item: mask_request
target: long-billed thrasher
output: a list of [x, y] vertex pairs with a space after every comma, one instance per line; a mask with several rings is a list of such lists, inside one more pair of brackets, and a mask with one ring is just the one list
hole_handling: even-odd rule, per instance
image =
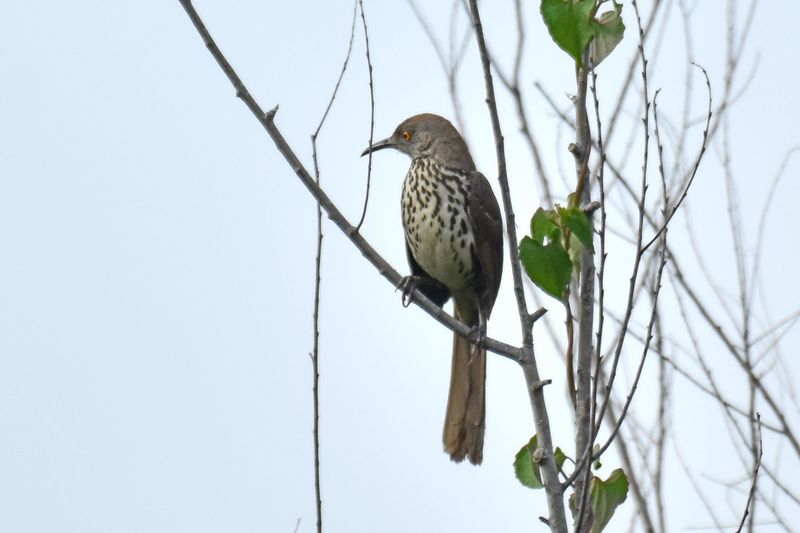
[[[404, 182], [401, 203], [407, 255], [411, 273], [400, 285], [406, 295], [413, 286], [441, 307], [452, 295], [455, 317], [472, 327], [478, 344], [485, 338], [486, 324], [498, 293], [502, 272], [503, 241], [500, 209], [487, 179], [477, 170], [462, 137], [448, 120], [433, 114], [420, 114], [403, 121], [389, 138], [375, 143], [361, 154], [391, 147], [410, 156], [412, 161]], [[485, 424], [485, 396], [486, 354], [485, 349], [454, 333], [450, 389], [443, 434], [444, 449], [453, 461], [460, 462], [466, 457], [473, 464], [481, 464]]]

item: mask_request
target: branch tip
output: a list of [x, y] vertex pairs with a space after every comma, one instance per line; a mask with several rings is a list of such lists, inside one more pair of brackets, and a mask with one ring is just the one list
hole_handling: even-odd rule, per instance
[[531, 324], [533, 324], [545, 315], [548, 311], [548, 309], [544, 307], [540, 307], [539, 309], [529, 315], [529, 318], [531, 322]]
[[584, 151], [582, 147], [575, 143], [570, 143], [567, 148], [570, 153], [578, 160], [583, 160], [584, 155]]
[[601, 207], [601, 203], [598, 201], [593, 201], [583, 206], [582, 207], [581, 209], [585, 214], [590, 215], [594, 213], [594, 211], [595, 211]]

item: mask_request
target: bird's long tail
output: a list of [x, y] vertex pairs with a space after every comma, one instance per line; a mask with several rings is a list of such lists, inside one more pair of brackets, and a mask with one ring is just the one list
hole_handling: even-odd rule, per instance
[[458, 335], [454, 334], [450, 388], [443, 433], [443, 441], [445, 450], [453, 461], [460, 462], [466, 457], [472, 464], [481, 464], [485, 425], [485, 390], [486, 368], [486, 351]]

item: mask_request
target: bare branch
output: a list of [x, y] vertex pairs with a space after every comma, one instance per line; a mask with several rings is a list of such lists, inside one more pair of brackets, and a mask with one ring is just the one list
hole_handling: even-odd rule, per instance
[[[706, 491], [699, 487], [695, 475], [688, 466], [674, 439], [673, 440], [673, 448], [680, 464], [689, 481], [702, 504], [711, 518], [717, 530], [721, 533], [725, 531], [721, 523], [707, 497]], [[706, 530], [711, 528], [702, 528]]]
[[[741, 533], [750, 510], [751, 504], [753, 500], [756, 489], [759, 470], [761, 463], [761, 459], [763, 455], [763, 444], [761, 438], [760, 424], [759, 426], [758, 437], [758, 457], [754, 467], [752, 478], [752, 484], [748, 496], [742, 518], [736, 533]], [[759, 421], [760, 421], [760, 414], [756, 414]]]
[[695, 290], [689, 286], [673, 255], [669, 256], [679, 285], [689, 297], [702, 318], [722, 342], [736, 362], [741, 366], [765, 400], [779, 420], [782, 430], [798, 456], [800, 456], [800, 443], [790, 426], [783, 411], [769, 390], [757, 376], [755, 376], [742, 355], [740, 348], [736, 346], [723, 329], [715, 320], [711, 313], [699, 298]]
[[708, 111], [706, 124], [703, 133], [702, 143], [693, 168], [689, 178], [682, 193], [675, 204], [661, 227], [646, 245], [642, 248], [642, 252], [646, 251], [658, 238], [660, 234], [664, 231], [671, 220], [686, 197], [693, 182], [706, 149], [708, 138], [709, 127], [712, 115], [712, 102], [710, 81], [707, 72], [702, 66], [695, 64], [702, 71], [705, 78], [708, 92]]
[[[660, 531], [666, 531], [665, 500], [663, 492], [664, 478], [665, 447], [668, 436], [667, 431], [667, 407], [670, 376], [665, 358], [660, 357], [658, 368], [658, 405], [655, 469], [656, 469], [653, 482], [655, 492], [656, 508]], [[660, 313], [656, 311], [655, 329], [656, 333], [656, 346], [654, 352], [663, 353], [664, 349], [663, 341], [664, 337]]]
[[[685, 369], [680, 366], [673, 358], [668, 356], [657, 347], [651, 348], [654, 352], [662, 360], [681, 376], [698, 389], [713, 398], [722, 406], [750, 420], [750, 414], [742, 408], [734, 404], [723, 396], [712, 377], [711, 376], [712, 384], [710, 388], [702, 383]], [[765, 422], [762, 419], [761, 423], [762, 427], [778, 434], [783, 434], [783, 429], [776, 425]], [[629, 330], [629, 335], [634, 339], [642, 344], [645, 342], [644, 338], [633, 331]], [[698, 358], [701, 354], [699, 344], [693, 341], [695, 348], [694, 356]], [[684, 311], [682, 315], [687, 328], [691, 328], [691, 324], [688, 320]], [[608, 312], [608, 316], [618, 324], [622, 321], [612, 314]], [[694, 339], [694, 333], [692, 329], [689, 330], [690, 339]], [[688, 350], [682, 348], [676, 344], [681, 351], [689, 354]], [[676, 290], [676, 296], [681, 304], [680, 296]], [[701, 367], [705, 362], [701, 361]]]
[[[756, 241], [756, 248], [751, 269], [751, 284], [757, 279], [760, 271], [761, 262], [764, 238], [764, 233], [766, 229], [766, 221], [778, 186], [793, 155], [800, 152], [800, 146], [794, 146], [786, 152], [776, 174], [773, 178], [759, 218], [758, 231]], [[755, 290], [751, 285], [750, 290], [751, 295]]]
[[[319, 320], [323, 231], [322, 230], [322, 210], [318, 201], [316, 207], [316, 228], [317, 232], [316, 245], [313, 315], [312, 319], [313, 335], [311, 358], [312, 366], [313, 440], [314, 456], [314, 473], [316, 524], [317, 533], [322, 533], [322, 509], [320, 467], [319, 409]], [[342, 67], [327, 105], [318, 125], [311, 137], [312, 155], [316, 185], [320, 185], [320, 172], [316, 142], [321, 130], [332, 107], [348, 65], [351, 55], [355, 32], [356, 6], [354, 1], [353, 14], [347, 51]], [[299, 518], [295, 531], [299, 528]]]
[[647, 172], [650, 140], [649, 133], [650, 102], [648, 98], [647, 77], [647, 62], [644, 51], [644, 37], [640, 19], [638, 13], [638, 5], [635, 0], [633, 4], [636, 11], [639, 31], [639, 52], [642, 68], [643, 92], [644, 99], [643, 112], [643, 135], [644, 139], [641, 187], [638, 202], [638, 219], [636, 243], [636, 252], [630, 280], [626, 308], [614, 354], [612, 365], [609, 375], [608, 382], [605, 387], [605, 398], [595, 418], [594, 427], [595, 435], [603, 418], [609, 401], [618, 365], [634, 306], [633, 299], [640, 265], [643, 253], [642, 246], [645, 212], [645, 199], [648, 186], [647, 181]]
[[[367, 24], [363, 4], [363, 0], [358, 0], [358, 4], [364, 32], [367, 65], [368, 67], [370, 103], [370, 129], [369, 142], [368, 146], [372, 146], [374, 134], [374, 125], [375, 105], [373, 81], [373, 69], [370, 56], [370, 50]], [[370, 149], [368, 156], [367, 179], [365, 196], [363, 208], [361, 216], [356, 226], [356, 231], [360, 230], [365, 218], [368, 204], [371, 178], [372, 162], [373, 153]]]
[[456, 27], [455, 21], [459, 12], [460, 0], [454, 0], [451, 16], [450, 33], [450, 47], [448, 56], [446, 57], [442, 45], [436, 37], [432, 27], [414, 0], [406, 0], [410, 8], [423, 29], [433, 47], [447, 80], [452, 105], [459, 131], [466, 141], [467, 137], [466, 125], [463, 119], [456, 81], [456, 77], [469, 41], [470, 34], [469, 27], [462, 37], [461, 42], [456, 51], [454, 39], [454, 34]]
[[[622, 114], [622, 106], [632, 83], [634, 73], [637, 65], [640, 61], [638, 50], [631, 58], [625, 77], [621, 85], [621, 88], [609, 122], [607, 138], [607, 142], [610, 142], [611, 137], [616, 127], [617, 121]], [[649, 37], [657, 16], [662, 6], [666, 5], [668, 11], [673, 2], [669, 1], [655, 0], [653, 4], [653, 8], [642, 32], [644, 42]], [[666, 13], [663, 18], [667, 19]]]
[[552, 532], [566, 533], [567, 525], [562, 491], [555, 462], [553, 458], [553, 447], [548, 416], [540, 379], [533, 349], [531, 328], [532, 324], [524, 296], [514, 215], [506, 169], [504, 142], [498, 115], [490, 63], [477, 4], [477, 0], [468, 0], [483, 69], [487, 96], [486, 100], [491, 118], [496, 148], [499, 181], [506, 218], [506, 226], [509, 244], [512, 273], [523, 338], [523, 366], [534, 416], [539, 445], [546, 455], [540, 465], [548, 503], [548, 522]]
[[[585, 246], [580, 251], [579, 300], [578, 359], [577, 364], [575, 393], [576, 415], [576, 456], [591, 453], [593, 433], [591, 379], [592, 356], [594, 352], [592, 344], [593, 330], [595, 268], [593, 250]], [[590, 187], [588, 183], [588, 163], [592, 145], [591, 134], [586, 104], [588, 77], [588, 65], [589, 51], [588, 46], [583, 58], [583, 67], [576, 70], [577, 95], [575, 101], [576, 141], [577, 151], [573, 153], [575, 160], [577, 181], [575, 197], [579, 205], [588, 205], [591, 200]], [[588, 518], [585, 504], [587, 500], [589, 491], [590, 461], [586, 461], [585, 474], [578, 477], [575, 488], [577, 507], [576, 531], [581, 531], [581, 526]], [[588, 218], [593, 233], [592, 217]]]
[[498, 77], [506, 88], [512, 95], [520, 124], [520, 130], [529, 148], [538, 174], [544, 202], [548, 205], [553, 204], [553, 196], [550, 189], [549, 179], [546, 172], [538, 143], [535, 139], [525, 107], [520, 82], [520, 76], [525, 40], [525, 34], [521, 0], [515, 0], [515, 13], [517, 33], [517, 42], [511, 80], [502, 74], [498, 64], [493, 61]]
[[446, 73], [448, 70], [448, 62], [445, 57], [444, 52], [441, 45], [436, 37], [434, 32], [428, 21], [424, 16], [414, 0], [407, 0], [408, 4], [424, 31], [435, 51], [442, 68]]

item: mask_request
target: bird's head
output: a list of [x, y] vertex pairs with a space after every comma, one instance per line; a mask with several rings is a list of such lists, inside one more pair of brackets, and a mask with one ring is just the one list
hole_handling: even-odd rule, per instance
[[429, 157], [445, 165], [468, 170], [475, 168], [464, 140], [452, 124], [446, 119], [440, 116], [432, 114], [419, 114], [404, 120], [395, 130], [389, 138], [376, 142], [362, 152], [361, 156], [386, 148], [393, 148], [415, 159], [421, 157]]

